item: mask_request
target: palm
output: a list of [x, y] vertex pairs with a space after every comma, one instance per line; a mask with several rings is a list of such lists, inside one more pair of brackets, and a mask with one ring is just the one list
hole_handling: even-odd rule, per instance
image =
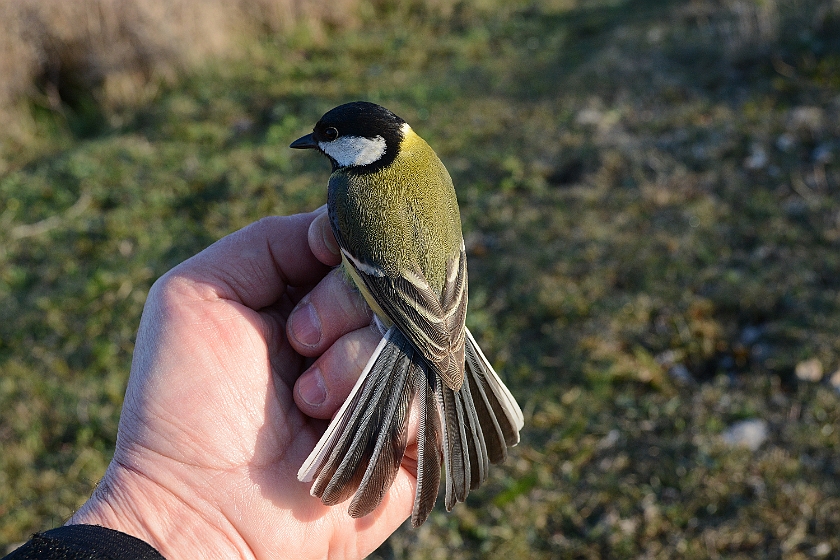
[[[256, 557], [277, 557], [278, 551], [295, 558], [316, 557], [353, 552], [362, 555], [376, 547], [408, 514], [413, 496], [413, 477], [403, 468], [387, 499], [375, 513], [358, 521], [349, 517], [344, 506], [328, 507], [309, 495], [309, 486], [297, 481], [295, 474], [327, 425], [303, 414], [293, 400], [293, 385], [308, 364], [291, 346], [285, 332], [286, 322], [298, 298], [309, 286], [289, 286], [276, 301], [250, 301], [222, 281], [204, 278], [176, 269], [153, 288], [141, 325], [120, 428], [115, 461], [166, 487], [185, 502], [200, 500], [217, 505], [222, 519], [233, 527]], [[316, 522], [320, 530], [314, 531], [307, 524]]]

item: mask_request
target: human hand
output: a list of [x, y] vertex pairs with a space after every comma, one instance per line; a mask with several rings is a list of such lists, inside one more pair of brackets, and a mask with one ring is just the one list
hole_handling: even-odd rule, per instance
[[342, 506], [328, 507], [309, 494], [309, 485], [297, 481], [297, 471], [352, 388], [380, 336], [369, 327], [371, 315], [361, 296], [344, 281], [339, 270], [329, 270], [341, 260], [323, 208], [311, 214], [266, 218], [224, 238], [162, 276], [151, 289], [141, 319], [114, 457], [95, 493], [67, 524], [96, 524], [123, 531], [149, 543], [168, 558], [288, 558], [361, 557], [373, 551], [410, 515], [416, 480], [410, 469], [402, 469], [383, 502], [370, 516], [353, 520]]

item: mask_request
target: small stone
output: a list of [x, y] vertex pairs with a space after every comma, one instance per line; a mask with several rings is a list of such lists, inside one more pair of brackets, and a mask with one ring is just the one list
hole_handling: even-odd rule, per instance
[[788, 122], [789, 128], [798, 131], [805, 131], [813, 133], [820, 131], [826, 121], [825, 118], [824, 110], [818, 107], [808, 106], [801, 106], [792, 110], [789, 115]]
[[764, 332], [763, 328], [759, 326], [747, 326], [741, 331], [740, 342], [746, 346], [751, 346], [757, 342], [762, 336]]
[[831, 146], [827, 144], [820, 144], [813, 150], [812, 157], [815, 162], [825, 164], [830, 162], [833, 158], [833, 151]]
[[807, 360], [798, 363], [795, 368], [795, 373], [797, 378], [803, 381], [813, 382], [815, 383], [820, 381], [823, 376], [823, 368], [821, 363], [818, 359], [815, 358]]
[[792, 134], [784, 133], [778, 137], [776, 141], [776, 146], [779, 150], [787, 152], [791, 150], [794, 146], [796, 142], [795, 138]]
[[662, 366], [670, 366], [677, 362], [678, 357], [678, 353], [673, 349], [669, 349], [660, 353], [654, 358], [657, 363]]
[[758, 170], [764, 168], [767, 164], [769, 160], [768, 156], [764, 148], [757, 144], [752, 146], [751, 153], [744, 161], [744, 165], [747, 169], [754, 170]]
[[767, 422], [761, 419], [750, 419], [737, 422], [733, 424], [723, 432], [722, 437], [724, 442], [733, 447], [745, 447], [755, 452], [768, 438], [768, 426]]
[[821, 542], [812, 549], [812, 555], [816, 557], [823, 557], [828, 556], [831, 552], [831, 545], [827, 542]]
[[695, 381], [689, 369], [683, 363], [678, 363], [668, 369], [669, 375], [678, 383], [686, 385], [691, 385]]
[[618, 429], [612, 429], [598, 442], [597, 447], [599, 449], [608, 449], [614, 447], [620, 438], [620, 433]]
[[604, 120], [604, 114], [596, 109], [592, 108], [588, 108], [580, 111], [576, 114], [575, 122], [580, 125], [598, 125]]
[[833, 373], [829, 378], [831, 386], [835, 389], [839, 391], [840, 391], [840, 369], [839, 369]]

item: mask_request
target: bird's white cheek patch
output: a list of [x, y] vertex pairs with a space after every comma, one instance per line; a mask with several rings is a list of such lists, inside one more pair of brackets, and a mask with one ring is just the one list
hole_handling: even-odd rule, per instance
[[384, 138], [380, 136], [369, 138], [354, 136], [348, 136], [339, 138], [330, 142], [320, 142], [319, 146], [322, 151], [337, 162], [340, 167], [361, 166], [370, 164], [380, 159], [386, 150], [386, 143]]

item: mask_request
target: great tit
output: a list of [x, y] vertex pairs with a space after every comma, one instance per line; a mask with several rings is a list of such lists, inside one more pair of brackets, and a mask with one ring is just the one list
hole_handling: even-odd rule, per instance
[[328, 216], [342, 255], [343, 266], [374, 312], [383, 337], [348, 398], [298, 472], [300, 481], [314, 481], [310, 493], [332, 506], [353, 496], [348, 513], [353, 517], [364, 517], [378, 506], [396, 476], [406, 448], [408, 420], [412, 402], [418, 409], [417, 455], [417, 486], [411, 520], [415, 528], [425, 521], [437, 498], [441, 474], [441, 452], [446, 474], [446, 507], [449, 511], [487, 478], [489, 464], [504, 461], [508, 446], [516, 445], [524, 422], [520, 407], [494, 370], [465, 325], [467, 305], [467, 265], [458, 204], [450, 175], [431, 147], [402, 119], [383, 107], [369, 102], [352, 102], [331, 109], [315, 124], [313, 132], [293, 142], [290, 148], [315, 149], [328, 157], [333, 167], [328, 186]]

